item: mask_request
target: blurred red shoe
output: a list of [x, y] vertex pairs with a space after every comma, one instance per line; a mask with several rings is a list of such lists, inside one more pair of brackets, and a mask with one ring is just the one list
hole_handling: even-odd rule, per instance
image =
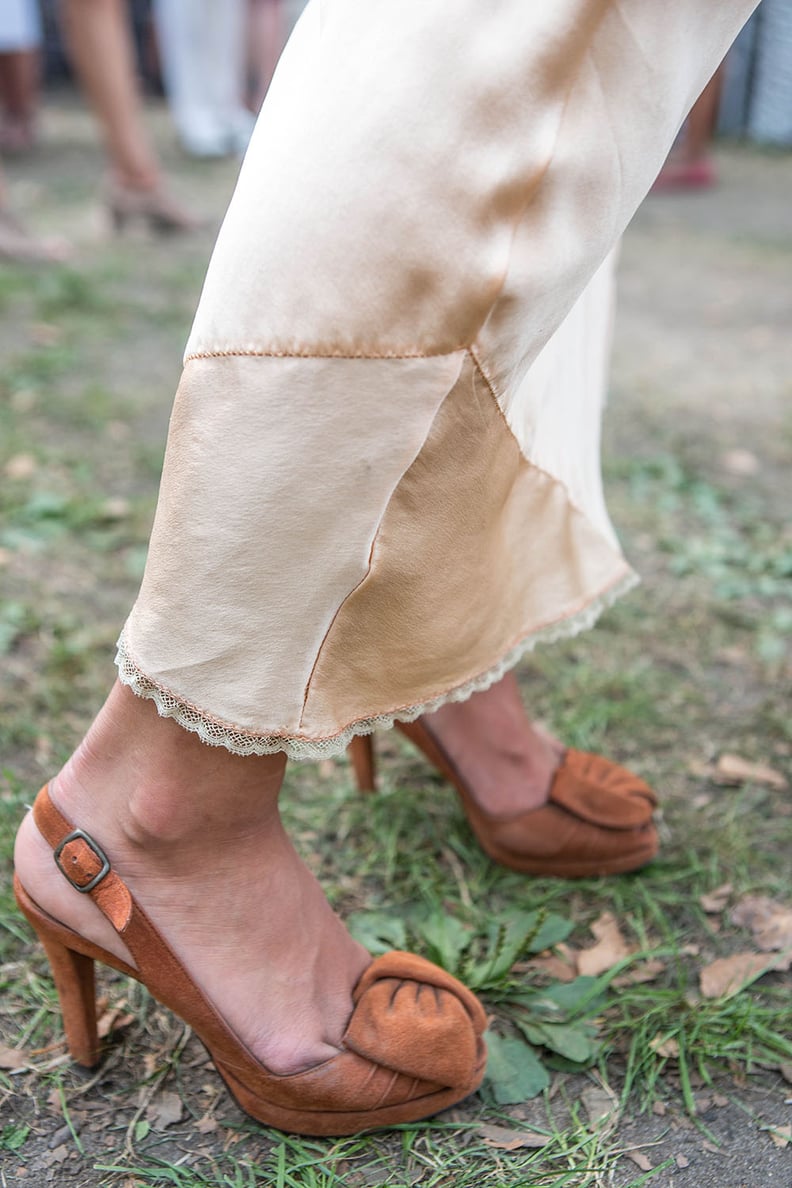
[[672, 190], [693, 190], [711, 188], [717, 184], [717, 172], [713, 160], [707, 157], [691, 161], [678, 161], [669, 160], [664, 166], [657, 178], [652, 188], [652, 192]]

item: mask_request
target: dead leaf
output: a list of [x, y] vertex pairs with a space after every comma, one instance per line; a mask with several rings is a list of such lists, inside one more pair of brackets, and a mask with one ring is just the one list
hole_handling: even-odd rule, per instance
[[600, 1086], [590, 1086], [584, 1089], [581, 1094], [581, 1101], [586, 1111], [589, 1121], [589, 1126], [594, 1129], [599, 1129], [606, 1124], [615, 1125], [618, 1120], [618, 1097], [608, 1086], [602, 1085]]
[[700, 973], [700, 987], [702, 996], [706, 998], [731, 998], [764, 973], [776, 967], [778, 963], [777, 959], [753, 952], [743, 952], [724, 958], [718, 959], [702, 969]]
[[779, 1067], [782, 1076], [788, 1083], [792, 1083], [792, 1062], [783, 1062]]
[[130, 511], [130, 504], [128, 500], [120, 497], [106, 499], [101, 507], [101, 511], [104, 518], [108, 520], [121, 520], [128, 516]]
[[100, 1038], [106, 1038], [111, 1032], [120, 1030], [134, 1022], [135, 1017], [132, 1013], [122, 1014], [122, 1007], [115, 1007], [104, 1011], [98, 1020], [97, 1025], [98, 1034]]
[[668, 1036], [656, 1035], [649, 1043], [649, 1047], [658, 1055], [662, 1058], [676, 1059], [679, 1055], [679, 1042], [672, 1036]]
[[27, 1055], [24, 1051], [8, 1047], [0, 1043], [0, 1069], [18, 1069], [24, 1067], [27, 1059]]
[[708, 1140], [704, 1140], [702, 1143], [702, 1148], [707, 1151], [714, 1154], [721, 1154], [723, 1153], [720, 1147]]
[[757, 473], [760, 466], [759, 460], [755, 454], [743, 448], [735, 448], [724, 452], [721, 456], [721, 464], [728, 473], [740, 477], [748, 477]]
[[45, 1157], [44, 1161], [46, 1166], [50, 1167], [57, 1163], [61, 1163], [67, 1159], [71, 1153], [69, 1147], [65, 1144], [61, 1144]]
[[712, 1102], [715, 1107], [720, 1108], [727, 1107], [730, 1103], [729, 1098], [721, 1094], [715, 1093], [712, 1098]]
[[617, 922], [613, 914], [606, 911], [591, 925], [591, 931], [597, 939], [597, 944], [578, 953], [578, 970], [581, 975], [596, 976], [610, 969], [633, 951], [628, 945], [621, 933]]
[[573, 981], [577, 975], [576, 967], [563, 958], [555, 954], [550, 954], [531, 959], [514, 967], [518, 972], [534, 971], [543, 973], [554, 980], [564, 982]]
[[153, 1099], [146, 1111], [146, 1119], [151, 1125], [153, 1129], [160, 1130], [179, 1122], [183, 1115], [183, 1105], [181, 1099], [177, 1093], [164, 1091]]
[[784, 1148], [792, 1143], [792, 1124], [788, 1124], [783, 1126], [774, 1127], [769, 1130], [770, 1137], [775, 1146], [780, 1148]]
[[732, 884], [726, 883], [712, 891], [699, 897], [699, 903], [705, 913], [720, 913], [726, 905], [733, 889]]
[[738, 926], [750, 929], [760, 950], [767, 951], [792, 949], [792, 907], [781, 904], [765, 896], [748, 896], [742, 898], [731, 912], [731, 921]]
[[514, 1129], [490, 1125], [480, 1127], [477, 1133], [488, 1146], [498, 1149], [510, 1151], [525, 1148], [538, 1149], [544, 1147], [550, 1140], [550, 1136], [540, 1134], [536, 1132]]
[[206, 1134], [211, 1133], [217, 1130], [219, 1124], [215, 1118], [205, 1114], [196, 1124], [196, 1129], [202, 1134]]
[[652, 1171], [653, 1165], [645, 1153], [635, 1148], [630, 1150], [626, 1150], [622, 1153], [643, 1171]]
[[665, 963], [658, 959], [650, 959], [637, 965], [613, 980], [613, 986], [617, 988], [654, 981], [666, 968]]
[[35, 345], [45, 347], [52, 346], [58, 343], [62, 337], [63, 333], [63, 327], [56, 324], [41, 322], [37, 322], [30, 325], [29, 330], [31, 340]]
[[665, 1116], [667, 1112], [667, 1106], [665, 1102], [659, 1101], [655, 1101], [652, 1106], [652, 1112], [658, 1116]]
[[690, 1162], [688, 1158], [682, 1154], [677, 1154], [675, 1157], [675, 1161], [678, 1167], [681, 1169], [687, 1168], [689, 1166]]
[[37, 463], [35, 458], [29, 454], [18, 454], [11, 457], [5, 465], [4, 472], [7, 478], [19, 481], [30, 478], [35, 472], [37, 468]]
[[736, 754], [722, 754], [717, 761], [712, 778], [718, 783], [728, 784], [757, 783], [769, 785], [777, 789], [782, 790], [788, 787], [788, 782], [782, 774], [765, 764], [751, 762]]

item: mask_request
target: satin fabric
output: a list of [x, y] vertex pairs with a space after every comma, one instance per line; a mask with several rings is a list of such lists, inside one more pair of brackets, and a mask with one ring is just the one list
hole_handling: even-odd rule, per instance
[[146, 574], [118, 648], [120, 677], [187, 728], [236, 752], [313, 757], [341, 750], [351, 735], [468, 695], [496, 679], [534, 642], [579, 630], [634, 580], [607, 518], [596, 460], [609, 312], [607, 257], [657, 173], [686, 113], [753, 7], [751, 0], [707, 4], [700, 0], [566, 0], [543, 6], [516, 0], [313, 1], [297, 25], [265, 103], [211, 262], [185, 356]]

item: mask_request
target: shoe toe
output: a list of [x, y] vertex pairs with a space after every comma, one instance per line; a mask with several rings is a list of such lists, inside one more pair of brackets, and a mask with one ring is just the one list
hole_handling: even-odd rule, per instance
[[355, 1008], [344, 1038], [344, 1046], [359, 1055], [402, 1074], [452, 1087], [468, 1088], [482, 1069], [485, 1052], [481, 1036], [486, 1026], [486, 1015], [475, 996], [444, 970], [414, 955], [395, 951], [376, 959], [364, 974], [355, 990]]
[[554, 781], [550, 797], [551, 801], [580, 819], [607, 829], [628, 830], [640, 828], [650, 822], [657, 800], [655, 793], [642, 779], [627, 769], [599, 755], [569, 749]]

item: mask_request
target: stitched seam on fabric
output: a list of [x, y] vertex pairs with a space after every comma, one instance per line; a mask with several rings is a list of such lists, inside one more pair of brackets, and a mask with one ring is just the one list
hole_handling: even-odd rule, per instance
[[431, 359], [440, 358], [467, 350], [466, 343], [435, 351], [393, 352], [359, 352], [353, 353], [305, 351], [270, 351], [262, 349], [223, 349], [191, 352], [183, 357], [184, 365], [193, 360], [232, 357], [240, 357], [324, 359], [367, 360]]
[[611, 551], [615, 551], [611, 542], [592, 522], [588, 515], [573, 500], [566, 484], [560, 479], [527, 456], [521, 448], [519, 440], [510, 424], [500, 403], [494, 383], [488, 375], [476, 352], [475, 346], [471, 346], [468, 352], [483, 380], [496, 406], [502, 420], [518, 449], [520, 456], [527, 465], [557, 487], [561, 488], [570, 507], [575, 513], [583, 517], [586, 522]]
[[[464, 364], [463, 359], [453, 383], [446, 393], [439, 405], [420, 447], [406, 467], [402, 471], [393, 486], [373, 534], [365, 572], [352, 589], [348, 591], [337, 607], [320, 642], [306, 683], [299, 721], [299, 725], [302, 725], [314, 676], [326, 643], [338, 618], [348, 601], [370, 576], [372, 569], [375, 547], [380, 534], [383, 522], [394, 496], [405, 476], [417, 459], [424, 448], [440, 410], [458, 383]], [[448, 352], [452, 354], [461, 352]], [[469, 353], [464, 351], [465, 356]]]

